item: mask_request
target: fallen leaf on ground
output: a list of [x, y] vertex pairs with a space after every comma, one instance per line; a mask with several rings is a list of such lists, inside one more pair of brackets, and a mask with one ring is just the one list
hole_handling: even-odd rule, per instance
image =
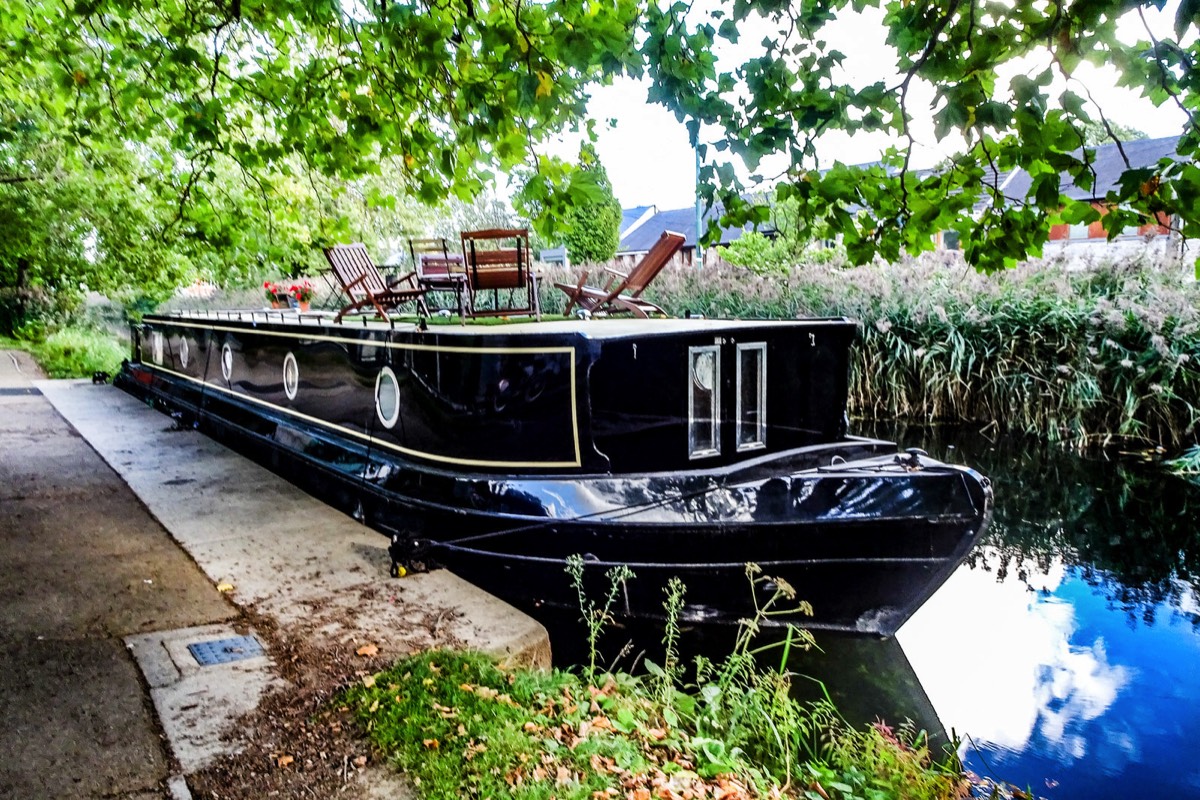
[[360, 656], [369, 657], [376, 655], [378, 652], [378, 647], [374, 644], [368, 644], [362, 646], [356, 650], [356, 654]]
[[276, 760], [277, 766], [284, 767], [294, 762], [293, 756], [289, 755], [280, 755]]
[[223, 593], [227, 593], [233, 591], [234, 587], [231, 583], [223, 582], [217, 585], [217, 591]]

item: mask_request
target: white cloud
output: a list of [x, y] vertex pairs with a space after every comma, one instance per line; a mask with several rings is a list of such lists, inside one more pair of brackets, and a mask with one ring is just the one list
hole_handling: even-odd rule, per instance
[[[1134, 676], [1131, 667], [1110, 663], [1103, 639], [1086, 644], [1072, 643], [1078, 624], [1074, 606], [1052, 595], [1067, 576], [1063, 564], [1056, 561], [1044, 575], [1028, 564], [1032, 591], [1018, 580], [998, 582], [994, 573], [962, 566], [899, 632], [898, 638], [943, 725], [998, 751], [1023, 751], [1036, 736], [1062, 761], [1087, 756], [1087, 741], [1078, 734], [1080, 724], [1103, 716]], [[1128, 755], [1138, 746], [1130, 734], [1123, 742], [1109, 742]], [[985, 558], [995, 562], [998, 555], [985, 550]]]

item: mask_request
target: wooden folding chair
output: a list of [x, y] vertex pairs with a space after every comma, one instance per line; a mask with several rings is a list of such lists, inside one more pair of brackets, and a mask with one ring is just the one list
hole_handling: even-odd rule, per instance
[[389, 312], [406, 303], [415, 302], [418, 314], [429, 316], [429, 312], [424, 300], [425, 289], [416, 284], [414, 271], [388, 285], [371, 260], [365, 246], [360, 243], [335, 245], [323, 250], [333, 272], [350, 302], [338, 312], [333, 321], [338, 322], [348, 313], [371, 306], [381, 318], [391, 320]]
[[460, 318], [465, 318], [467, 312], [465, 301], [467, 297], [467, 277], [462, 254], [456, 251], [451, 254], [448, 239], [440, 238], [415, 238], [408, 241], [418, 285], [431, 292], [440, 291], [454, 292]]
[[639, 297], [642, 292], [662, 270], [684, 243], [685, 235], [665, 230], [660, 238], [632, 270], [628, 274], [609, 268], [604, 269], [609, 276], [604, 288], [587, 286], [588, 271], [584, 271], [576, 284], [555, 283], [555, 287], [567, 294], [569, 299], [564, 313], [569, 315], [575, 305], [593, 314], [616, 313], [626, 312], [645, 319], [651, 313], [666, 315], [660, 307]]

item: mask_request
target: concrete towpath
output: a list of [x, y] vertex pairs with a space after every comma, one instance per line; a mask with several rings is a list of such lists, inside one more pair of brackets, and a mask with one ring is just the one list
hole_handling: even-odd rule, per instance
[[171, 760], [138, 669], [122, 638], [153, 630], [223, 622], [238, 614], [152, 517], [124, 483], [50, 405], [32, 384], [42, 373], [23, 352], [0, 352], [0, 754], [0, 798], [164, 798]]
[[[17, 755], [0, 761], [0, 797], [189, 797], [190, 775], [201, 774], [201, 786], [213, 790], [212, 764], [234, 749], [251, 750], [256, 731], [238, 732], [239, 721], [296, 678], [294, 643], [306, 644], [342, 665], [370, 667], [430, 646], [471, 647], [524, 663], [549, 664], [549, 639], [540, 624], [443, 570], [398, 580], [387, 578], [386, 540], [266, 470], [111, 387], [68, 381], [34, 381], [34, 365], [21, 355], [2, 352], [0, 365], [0, 624], [0, 751]], [[355, 768], [350, 796], [372, 797], [404, 791], [389, 773]], [[348, 770], [343, 763], [296, 763], [264, 786], [283, 797], [300, 790], [287, 780], [305, 770]], [[201, 667], [189, 646], [239, 652], [231, 662]], [[276, 663], [271, 642], [286, 642], [288, 665]], [[264, 653], [242, 653], [243, 643], [268, 645]], [[263, 752], [287, 746], [269, 742]]]

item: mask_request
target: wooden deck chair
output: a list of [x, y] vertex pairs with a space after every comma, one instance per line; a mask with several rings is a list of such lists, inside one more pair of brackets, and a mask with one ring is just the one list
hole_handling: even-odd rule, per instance
[[[490, 229], [461, 233], [464, 260], [466, 268], [471, 316], [500, 316], [533, 314], [540, 320], [540, 305], [535, 276], [531, 270], [528, 229]], [[490, 290], [492, 299], [491, 308], [481, 309], [479, 300], [481, 294]], [[502, 290], [508, 291], [508, 305], [503, 305], [499, 295]], [[525, 294], [523, 304], [516, 301], [519, 293]]]
[[556, 283], [555, 287], [566, 293], [569, 299], [564, 314], [569, 315], [575, 304], [592, 314], [607, 313], [629, 313], [641, 318], [646, 318], [652, 313], [667, 315], [659, 306], [640, 298], [642, 292], [669, 262], [685, 241], [685, 235], [670, 231], [664, 231], [659, 239], [628, 274], [609, 268], [604, 269], [609, 278], [603, 288], [587, 286], [588, 271], [583, 272], [577, 284]]
[[416, 238], [408, 240], [418, 285], [431, 292], [446, 291], [454, 293], [460, 318], [465, 318], [467, 310], [465, 306], [467, 277], [462, 254], [456, 249], [452, 253], [447, 238]]
[[406, 303], [415, 301], [418, 314], [429, 315], [423, 296], [427, 290], [417, 285], [414, 271], [389, 284], [385, 281], [371, 260], [365, 246], [360, 243], [335, 245], [323, 250], [333, 272], [350, 302], [338, 312], [334, 321], [338, 322], [348, 313], [372, 306], [380, 317], [390, 320], [389, 312]]

